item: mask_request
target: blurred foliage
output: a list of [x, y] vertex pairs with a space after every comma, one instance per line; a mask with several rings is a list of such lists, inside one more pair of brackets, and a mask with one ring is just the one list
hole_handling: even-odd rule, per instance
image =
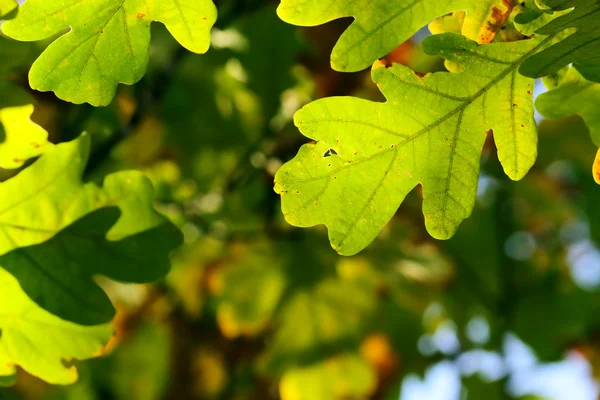
[[[183, 231], [185, 244], [172, 255], [172, 271], [163, 281], [150, 285], [128, 285], [97, 279], [116, 308], [115, 335], [99, 359], [77, 363], [80, 378], [74, 386], [52, 386], [20, 370], [15, 387], [0, 389], [1, 400], [256, 400], [341, 400], [352, 399], [395, 400], [408, 395], [407, 382], [427, 382], [435, 365], [456, 365], [462, 395], [467, 399], [545, 399], [543, 394], [516, 392], [509, 383], [525, 372], [510, 367], [507, 337], [519, 337], [536, 355], [540, 365], [576, 355], [591, 365], [590, 375], [600, 377], [600, 189], [588, 172], [596, 151], [585, 123], [577, 116], [539, 122], [539, 159], [525, 180], [513, 183], [502, 173], [492, 137], [485, 143], [475, 211], [451, 240], [439, 243], [426, 233], [421, 212], [422, 192], [413, 189], [396, 215], [366, 250], [354, 257], [340, 257], [330, 248], [324, 226], [300, 230], [288, 226], [281, 215], [279, 198], [273, 191], [273, 175], [306, 141], [292, 125], [292, 116], [301, 106], [318, 97], [344, 95], [382, 100], [368, 73], [338, 74], [330, 69], [328, 55], [349, 21], [337, 22], [309, 30], [288, 26], [277, 18], [272, 1], [217, 1], [220, 15], [209, 52], [201, 57], [184, 51], [163, 26], [153, 25], [149, 71], [136, 86], [120, 86], [114, 102], [102, 109], [59, 102], [53, 95], [29, 91], [35, 108], [32, 120], [45, 129], [53, 143], [67, 142], [87, 130], [92, 142], [90, 160], [84, 174], [85, 182], [100, 182], [110, 173], [132, 168], [143, 171], [155, 185], [157, 209]], [[28, 71], [43, 45], [20, 44], [0, 38], [1, 76], [26, 92]], [[387, 57], [424, 73], [444, 69], [443, 59], [424, 55], [415, 38], [399, 47]], [[498, 365], [490, 375], [475, 359], [481, 354], [494, 355]], [[2, 171], [3, 180], [15, 173]]]

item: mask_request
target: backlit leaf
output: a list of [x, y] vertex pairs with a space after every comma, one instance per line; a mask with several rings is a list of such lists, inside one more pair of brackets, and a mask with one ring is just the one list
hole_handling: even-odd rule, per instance
[[18, 7], [18, 3], [14, 0], [0, 0], [0, 18], [4, 17]]
[[288, 223], [303, 227], [324, 224], [328, 226], [331, 244], [340, 254], [349, 255], [357, 253], [369, 244], [394, 214], [406, 195], [420, 183], [423, 188], [423, 210], [428, 231], [436, 238], [447, 239], [453, 235], [461, 221], [469, 216], [473, 208], [478, 182], [480, 153], [488, 132], [493, 130], [500, 160], [508, 176], [515, 180], [521, 179], [536, 161], [537, 136], [532, 103], [533, 80], [520, 76], [516, 71], [523, 60], [544, 46], [549, 38], [480, 46], [455, 33], [431, 36], [424, 41], [425, 51], [465, 65], [465, 72], [454, 74], [442, 72], [420, 77], [404, 66], [376, 63], [372, 73], [373, 79], [387, 99], [387, 103], [377, 103], [350, 97], [324, 99], [311, 103], [296, 114], [295, 121], [302, 133], [318, 142], [304, 145], [295, 159], [284, 165], [277, 173], [275, 190], [282, 195], [282, 208]]
[[494, 8], [500, 12], [506, 9], [507, 1], [495, 0], [447, 0], [443, 1], [431, 0], [282, 0], [277, 13], [283, 20], [289, 23], [302, 26], [316, 26], [339, 18], [354, 17], [354, 23], [346, 30], [333, 50], [331, 60], [333, 68], [340, 71], [357, 71], [367, 68], [376, 60], [387, 54], [432, 20], [455, 11], [466, 11], [465, 34], [472, 39], [477, 39], [483, 24], [493, 12]]
[[18, 248], [39, 244], [48, 240], [62, 230], [90, 212], [104, 207], [118, 206], [123, 214], [117, 223], [109, 232], [107, 238], [111, 240], [118, 240], [135, 233], [152, 228], [164, 223], [164, 219], [152, 207], [152, 186], [146, 177], [139, 172], [129, 171], [112, 174], [106, 177], [102, 188], [94, 183], [83, 184], [81, 177], [89, 154], [90, 140], [89, 135], [82, 135], [78, 140], [58, 145], [14, 178], [0, 184], [0, 256]]
[[85, 359], [98, 356], [112, 335], [112, 329], [106, 325], [86, 327], [62, 320], [37, 306], [21, 289], [17, 280], [7, 272], [0, 268], [0, 333], [0, 381], [9, 381], [11, 376], [15, 376], [17, 365], [33, 375], [53, 384], [69, 384], [77, 381], [77, 369], [73, 366], [68, 366], [64, 364], [74, 359]]
[[86, 102], [96, 106], [109, 104], [114, 96], [118, 83], [133, 84], [140, 80], [144, 74], [148, 63], [150, 38], [150, 25], [152, 21], [162, 22], [176, 39], [187, 49], [196, 53], [207, 52], [210, 42], [210, 30], [216, 19], [216, 9], [211, 0], [75, 0], [28, 0], [19, 10], [17, 17], [2, 26], [4, 33], [13, 38], [22, 41], [39, 41], [69, 30], [50, 45], [34, 64], [29, 75], [31, 88], [42, 91], [54, 91], [59, 98], [78, 104]]
[[33, 112], [34, 108], [29, 97], [18, 88], [4, 81], [0, 81], [0, 132], [4, 132], [4, 139], [0, 144], [0, 167], [6, 169], [20, 168], [26, 160], [38, 156], [53, 146], [47, 139], [49, 134], [44, 129], [35, 123], [30, 118]]
[[138, 172], [121, 172], [107, 177], [102, 188], [92, 183], [83, 184], [80, 177], [89, 151], [89, 137], [85, 134], [80, 139], [56, 146], [23, 172], [0, 185], [0, 193], [4, 193], [0, 204], [0, 266], [15, 275], [26, 293], [41, 306], [64, 319], [86, 324], [95, 324], [110, 321], [114, 311], [106, 295], [91, 280], [92, 276], [101, 274], [123, 282], [147, 282], [158, 279], [166, 273], [169, 267], [168, 252], [180, 244], [180, 233], [152, 208], [152, 187], [148, 179]]
[[97, 210], [74, 223], [47, 242], [33, 246], [20, 248], [0, 257], [0, 266], [15, 276], [28, 296], [39, 305], [53, 314], [67, 320], [82, 324], [90, 325], [108, 322], [114, 317], [114, 310], [109, 299], [102, 289], [91, 279], [95, 276], [102, 275], [121, 282], [138, 283], [152, 282], [159, 279], [167, 273], [170, 265], [168, 255], [179, 243], [179, 236], [171, 225], [164, 224], [117, 241], [106, 240], [106, 232], [118, 221], [120, 212], [116, 206]]

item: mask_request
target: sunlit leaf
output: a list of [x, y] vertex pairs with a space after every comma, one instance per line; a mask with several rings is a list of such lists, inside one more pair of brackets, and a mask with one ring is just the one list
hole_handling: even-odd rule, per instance
[[418, 184], [423, 185], [423, 210], [428, 231], [437, 239], [447, 239], [453, 235], [461, 221], [470, 215], [474, 204], [478, 181], [480, 153], [488, 132], [493, 131], [500, 161], [509, 177], [515, 180], [521, 179], [536, 161], [537, 136], [532, 104], [533, 80], [518, 75], [517, 70], [523, 60], [543, 47], [549, 39], [536, 39], [514, 43], [502, 43], [480, 46], [455, 33], [431, 36], [424, 41], [425, 51], [465, 65], [465, 72], [456, 74], [436, 73], [420, 77], [404, 66], [376, 63], [372, 73], [373, 79], [387, 99], [387, 103], [377, 103], [350, 97], [323, 99], [310, 104], [296, 114], [295, 121], [302, 133], [319, 142], [304, 145], [295, 159], [284, 165], [277, 173], [275, 190], [282, 195], [282, 208], [287, 221], [301, 227], [326, 224], [332, 245], [340, 254], [349, 255], [357, 253], [369, 244], [394, 214], [406, 195]]
[[335, 400], [347, 398], [362, 398], [369, 395], [374, 391], [377, 382], [375, 373], [366, 361], [355, 355], [347, 354], [329, 359], [309, 367], [290, 369], [283, 377], [280, 386], [280, 392], [282, 400]]
[[0, 132], [4, 132], [4, 139], [0, 144], [0, 167], [6, 169], [20, 168], [26, 160], [38, 156], [52, 147], [52, 144], [48, 140], [48, 133], [41, 127], [35, 123], [30, 118], [33, 112], [34, 108], [29, 97], [19, 89], [4, 81], [0, 81]]
[[376, 60], [384, 56], [395, 48], [432, 20], [455, 11], [466, 11], [465, 31], [471, 39], [478, 39], [483, 25], [491, 14], [506, 12], [508, 2], [497, 0], [451, 0], [447, 1], [427, 0], [416, 1], [412, 0], [343, 0], [339, 1], [305, 0], [282, 0], [277, 13], [283, 20], [289, 23], [302, 26], [316, 26], [339, 18], [354, 17], [354, 23], [346, 30], [333, 50], [331, 60], [333, 68], [340, 71], [357, 71], [367, 68]]
[[70, 384], [77, 380], [77, 368], [65, 364], [74, 359], [85, 359], [98, 356], [112, 335], [112, 329], [106, 325], [85, 327], [64, 321], [37, 306], [21, 289], [17, 280], [4, 270], [0, 268], [0, 342], [0, 379], [9, 382], [9, 377], [15, 375], [17, 365], [33, 375], [53, 384]]
[[18, 3], [14, 0], [0, 0], [0, 18], [4, 17], [18, 7]]
[[118, 83], [133, 84], [140, 80], [145, 72], [149, 60], [150, 26], [152, 21], [162, 22], [182, 46], [195, 53], [205, 53], [210, 45], [210, 30], [216, 19], [216, 9], [211, 0], [170, 0], [166, 1], [152, 0], [102, 0], [84, 1], [56, 0], [50, 2], [46, 0], [29, 0], [19, 8], [17, 17], [1, 26], [4, 33], [13, 38], [22, 41], [38, 41], [68, 31], [51, 44], [34, 64], [29, 75], [31, 88], [42, 91], [54, 91], [59, 98], [78, 104], [86, 102], [96, 106], [109, 104], [114, 96]]
[[179, 237], [173, 227], [166, 223], [116, 241], [106, 240], [106, 232], [118, 221], [120, 212], [116, 207], [99, 209], [82, 218], [59, 233], [47, 242], [33, 246], [20, 248], [0, 257], [0, 266], [15, 276], [28, 296], [45, 309], [66, 320], [88, 325], [109, 322], [114, 315], [114, 310], [109, 299], [102, 289], [91, 279], [95, 276], [103, 275], [121, 282], [142, 283], [158, 280], [168, 272], [170, 264], [168, 258], [169, 252], [179, 244]]
[[0, 207], [0, 230], [1, 266], [16, 276], [26, 293], [40, 305], [58, 316], [78, 323], [95, 324], [110, 321], [114, 312], [108, 298], [91, 280], [92, 275], [103, 274], [119, 281], [134, 282], [147, 282], [158, 279], [166, 273], [169, 267], [168, 252], [180, 244], [180, 233], [152, 208], [152, 185], [142, 174], [135, 172], [123, 172], [107, 176], [103, 189], [92, 183], [83, 185], [80, 178], [89, 150], [89, 137], [84, 135], [78, 140], [56, 146], [19, 175], [0, 185], [0, 193], [5, 193], [4, 202]]
[[107, 238], [111, 240], [118, 240], [135, 233], [152, 228], [164, 223], [164, 219], [152, 207], [152, 186], [144, 175], [135, 171], [120, 172], [107, 176], [102, 187], [92, 183], [83, 184], [81, 177], [89, 154], [90, 140], [89, 136], [83, 134], [78, 140], [58, 145], [14, 178], [0, 184], [0, 256], [17, 248], [38, 244], [48, 240], [60, 231], [90, 212], [107, 206], [117, 206], [121, 209], [122, 215], [118, 222], [109, 232]]

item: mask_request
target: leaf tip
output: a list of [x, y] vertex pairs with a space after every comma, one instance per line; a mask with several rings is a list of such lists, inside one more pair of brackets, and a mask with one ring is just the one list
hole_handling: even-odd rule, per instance
[[600, 185], [600, 149], [599, 149], [596, 156], [593, 166], [593, 174], [595, 182]]

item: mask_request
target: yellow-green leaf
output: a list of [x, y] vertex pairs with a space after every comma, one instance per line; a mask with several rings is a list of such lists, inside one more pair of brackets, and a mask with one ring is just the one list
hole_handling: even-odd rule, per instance
[[492, 13], [492, 8], [505, 9], [500, 0], [373, 0], [282, 0], [277, 12], [283, 20], [289, 23], [302, 26], [316, 26], [339, 18], [354, 17], [354, 22], [343, 34], [333, 50], [331, 57], [332, 67], [337, 70], [351, 72], [367, 68], [376, 60], [383, 57], [432, 20], [455, 11], [466, 11], [465, 30], [471, 39], [476, 39], [484, 22]]
[[351, 354], [344, 354], [307, 367], [299, 367], [290, 369], [284, 376], [280, 384], [280, 392], [282, 400], [336, 400], [350, 398], [363, 398], [373, 393], [377, 384], [377, 376], [371, 366], [364, 360], [358, 356]]
[[40, 155], [52, 147], [52, 144], [48, 140], [48, 132], [34, 122], [30, 118], [34, 110], [30, 97], [25, 94], [18, 88], [5, 81], [0, 81], [0, 133], [4, 133], [4, 139], [0, 144], [0, 168], [9, 169], [20, 168], [26, 160]]
[[210, 46], [210, 30], [216, 19], [216, 9], [211, 0], [33, 0], [29, 0], [20, 7], [17, 17], [1, 26], [4, 33], [13, 38], [22, 41], [39, 41], [70, 30], [52, 43], [33, 65], [29, 77], [32, 88], [42, 91], [54, 91], [59, 98], [79, 104], [86, 102], [96, 106], [108, 105], [114, 96], [118, 83], [133, 84], [141, 79], [147, 67], [149, 57], [150, 25], [152, 21], [162, 22], [182, 46], [195, 53], [205, 53]]
[[549, 38], [480, 46], [460, 35], [448, 33], [427, 38], [424, 42], [425, 51], [465, 65], [463, 73], [436, 73], [421, 77], [402, 65], [376, 64], [372, 73], [373, 79], [387, 99], [387, 103], [377, 103], [350, 97], [328, 98], [311, 103], [296, 114], [295, 121], [302, 133], [317, 142], [303, 146], [296, 157], [277, 172], [275, 190], [282, 195], [282, 207], [286, 220], [296, 226], [305, 227], [326, 224], [332, 245], [340, 254], [351, 255], [360, 251], [370, 243], [394, 214], [406, 195], [419, 183], [423, 188], [423, 210], [428, 231], [437, 239], [447, 239], [453, 235], [461, 222], [471, 214], [477, 191], [480, 156], [487, 133], [493, 131], [500, 161], [509, 177], [515, 180], [521, 179], [534, 164], [537, 154], [537, 135], [532, 102], [533, 80], [519, 75], [517, 71], [523, 60], [545, 46]]
[[79, 139], [55, 146], [31, 166], [13, 178], [0, 184], [0, 256], [18, 248], [42, 243], [50, 239], [60, 231], [87, 214], [104, 207], [117, 206], [121, 209], [122, 215], [118, 222], [108, 233], [108, 240], [119, 240], [137, 232], [155, 227], [163, 223], [165, 219], [152, 208], [153, 189], [149, 180], [141, 173], [133, 171], [124, 171], [107, 176], [102, 187], [92, 183], [83, 184], [81, 177], [89, 155], [90, 143], [90, 135], [82, 135]]
[[10, 383], [8, 378], [15, 375], [17, 365], [29, 373], [53, 384], [70, 384], [77, 380], [77, 368], [64, 364], [76, 359], [81, 360], [99, 356], [103, 348], [112, 336], [112, 329], [107, 325], [85, 327], [64, 321], [40, 308], [24, 293], [16, 279], [0, 267], [0, 380]]
[[0, 18], [4, 18], [4, 17], [15, 9], [17, 8], [18, 4], [15, 0], [0, 0]]

